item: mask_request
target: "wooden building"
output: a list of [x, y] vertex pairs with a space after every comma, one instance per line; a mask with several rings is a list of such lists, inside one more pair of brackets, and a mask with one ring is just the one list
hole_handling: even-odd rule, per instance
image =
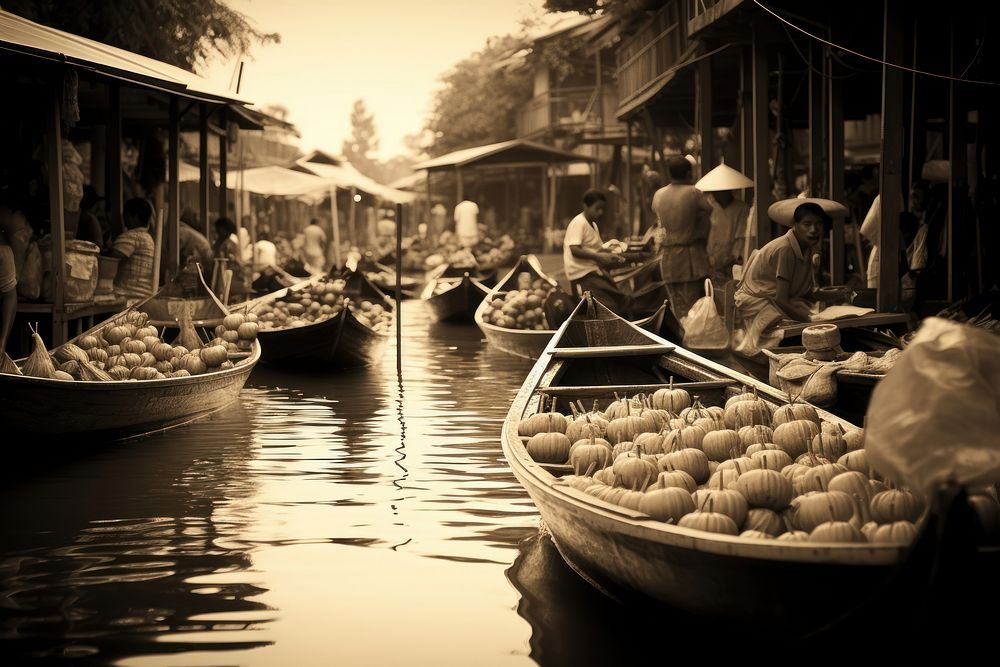
[[[199, 162], [199, 205], [202, 221], [209, 221], [210, 198], [216, 199], [216, 210], [227, 211], [226, 144], [235, 139], [240, 128], [261, 128], [239, 97], [216, 89], [200, 76], [165, 63], [38, 24], [0, 10], [0, 82], [6, 103], [0, 109], [0, 187], [23, 188], [31, 203], [30, 222], [38, 235], [51, 232], [52, 301], [19, 304], [21, 319], [51, 321], [51, 342], [58, 345], [97, 316], [120, 310], [120, 304], [70, 303], [66, 298], [65, 240], [75, 238], [79, 202], [66, 200], [75, 187], [91, 185], [104, 200], [112, 238], [122, 231], [122, 203], [131, 196], [148, 196], [163, 221], [161, 264], [164, 281], [178, 271], [180, 136], [185, 129], [197, 133], [201, 156], [207, 156], [210, 142], [219, 143], [221, 187], [214, 189], [206, 158]], [[82, 183], [64, 182], [64, 149], [80, 155]], [[15, 341], [23, 326], [11, 335]]]
[[[940, 245], [944, 289], [928, 291], [927, 311], [994, 285], [997, 273], [984, 262], [986, 249], [996, 242], [994, 226], [985, 223], [994, 212], [996, 167], [982, 159], [995, 131], [986, 124], [998, 102], [997, 50], [989, 46], [971, 3], [928, 4], [886, 0], [879, 2], [800, 3], [781, 0], [652, 0], [643, 11], [619, 13], [617, 117], [626, 123], [629, 136], [641, 129], [649, 141], [654, 163], [661, 168], [664, 154], [686, 152], [695, 154], [706, 172], [723, 158], [755, 180], [753, 191], [744, 194], [755, 206], [758, 246], [779, 232], [765, 214], [774, 199], [795, 196], [806, 180], [809, 194], [841, 201], [854, 210], [845, 236], [844, 224], [834, 225], [824, 266], [830, 282], [843, 283], [851, 272], [864, 276], [864, 260], [847, 247], [876, 192], [894, 194], [881, 197], [881, 257], [896, 257], [904, 247], [899, 222], [911, 185], [920, 179], [927, 161], [932, 179], [940, 183], [943, 223]], [[900, 263], [882, 261], [877, 296], [878, 310], [895, 310], [901, 304]], [[850, 182], [855, 172], [878, 179], [869, 184]]]

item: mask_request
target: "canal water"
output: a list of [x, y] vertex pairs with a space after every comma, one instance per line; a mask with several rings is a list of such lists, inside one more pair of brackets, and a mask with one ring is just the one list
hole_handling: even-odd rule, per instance
[[487, 348], [476, 327], [432, 324], [422, 303], [403, 304], [402, 380], [397, 374], [395, 347], [388, 347], [379, 366], [336, 374], [294, 374], [257, 367], [238, 404], [201, 422], [127, 444], [52, 455], [39, 451], [3, 475], [0, 502], [0, 654], [6, 664], [68, 661], [76, 664], [159, 665], [492, 665], [594, 663], [622, 656], [618, 626], [635, 625], [567, 568], [539, 528], [539, 515], [503, 460], [498, 437], [503, 418], [531, 363]]

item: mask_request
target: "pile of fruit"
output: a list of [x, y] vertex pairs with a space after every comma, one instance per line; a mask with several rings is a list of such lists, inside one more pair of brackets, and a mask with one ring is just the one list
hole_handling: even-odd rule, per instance
[[157, 329], [149, 324], [146, 313], [132, 310], [107, 323], [97, 332], [82, 336], [74, 343], [68, 343], [56, 349], [53, 355], [49, 355], [39, 335], [33, 334], [33, 351], [18, 372], [25, 375], [72, 381], [108, 381], [147, 380], [183, 377], [232, 368], [237, 365], [228, 358], [230, 353], [249, 348], [256, 336], [256, 324], [243, 315], [228, 315], [217, 331], [220, 336], [204, 346], [194, 330], [182, 331], [181, 337], [188, 345], [166, 343]]
[[[537, 413], [519, 422], [519, 435], [527, 438], [527, 451], [537, 463], [572, 464], [575, 474], [561, 478], [563, 482], [604, 501], [637, 510], [657, 520], [699, 530], [763, 540], [910, 544], [916, 537], [926, 501], [917, 493], [890, 485], [873, 474], [866, 459], [863, 428], [843, 431], [839, 424], [822, 420], [811, 405], [793, 402], [778, 408], [746, 391], [729, 399], [724, 406], [708, 407], [672, 383], [648, 397], [618, 398], [605, 410], [574, 405], [572, 417], [556, 412]], [[997, 531], [1000, 508], [995, 487], [971, 491], [970, 502], [990, 526]]]
[[284, 297], [274, 301], [262, 304], [255, 309], [261, 331], [269, 331], [301, 327], [333, 318], [340, 314], [346, 306], [361, 323], [381, 334], [390, 334], [392, 327], [392, 312], [381, 304], [365, 299], [356, 300], [345, 294], [346, 282], [342, 279], [315, 282], [297, 290], [289, 289]]
[[437, 239], [435, 243], [429, 239], [422, 241], [413, 237], [403, 244], [407, 251], [403, 259], [404, 267], [408, 269], [421, 268], [431, 270], [442, 264], [449, 263], [458, 266], [470, 266], [477, 265], [482, 268], [489, 269], [509, 263], [514, 256], [516, 244], [513, 238], [505, 234], [496, 239], [489, 237], [483, 237], [470, 252], [459, 244], [457, 235], [450, 231], [445, 231]]
[[546, 330], [550, 328], [546, 322], [543, 307], [544, 302], [553, 288], [549, 283], [541, 279], [535, 279], [531, 284], [530, 289], [516, 290], [511, 290], [502, 295], [496, 294], [492, 296], [483, 313], [484, 321], [503, 328], [529, 330]]

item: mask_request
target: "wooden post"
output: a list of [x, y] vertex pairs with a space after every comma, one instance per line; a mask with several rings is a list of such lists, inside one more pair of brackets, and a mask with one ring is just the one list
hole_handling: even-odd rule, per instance
[[754, 204], [756, 219], [757, 247], [761, 247], [771, 239], [771, 222], [767, 213], [772, 197], [768, 161], [771, 145], [769, 125], [769, 108], [767, 43], [759, 21], [755, 21], [753, 26], [752, 61], [752, 106], [754, 173]]
[[829, 125], [827, 158], [828, 172], [828, 194], [830, 199], [840, 202], [844, 201], [844, 125], [842, 83], [839, 79], [835, 79], [832, 57], [829, 47], [825, 47], [826, 55], [826, 69], [828, 77], [827, 117]]
[[433, 206], [431, 180], [432, 171], [429, 168], [426, 172], [426, 184], [427, 206], [427, 216], [426, 220], [427, 226], [427, 233], [430, 238], [434, 238], [437, 233], [435, 227], [435, 223], [432, 212]]
[[[882, 117], [880, 169], [881, 217], [879, 244], [880, 262], [877, 297], [877, 310], [885, 312], [896, 310], [899, 301], [900, 287], [898, 270], [900, 200], [899, 194], [902, 190], [903, 148], [903, 74], [901, 70], [883, 66], [882, 73]], [[900, 0], [884, 0], [883, 62], [903, 62], [904, 37], [902, 28]]]
[[809, 134], [809, 177], [810, 195], [816, 197], [823, 197], [825, 192], [824, 181], [824, 133], [825, 129], [824, 120], [823, 93], [825, 82], [822, 76], [822, 51], [818, 45], [812, 44], [809, 49], [809, 58], [810, 70], [808, 76]]
[[[832, 57], [828, 55], [827, 64], [829, 92], [828, 101], [829, 134], [828, 157], [829, 198], [839, 202], [844, 202], [844, 124], [842, 86], [841, 80], [834, 78]], [[833, 221], [831, 239], [831, 280], [835, 285], [843, 282], [844, 255], [845, 247], [844, 221], [841, 217]]]
[[209, 164], [208, 123], [209, 112], [206, 104], [202, 103], [199, 106], [199, 213], [204, 235], [211, 240], [211, 226], [209, 208], [211, 181], [211, 174]]
[[168, 171], [168, 199], [167, 204], [169, 216], [167, 223], [166, 246], [168, 250], [165, 263], [167, 280], [177, 275], [180, 266], [179, 239], [180, 209], [179, 167], [180, 129], [179, 100], [176, 96], [171, 96], [169, 108]]
[[[964, 108], [956, 103], [956, 90], [954, 78], [949, 81], [948, 146], [949, 170], [946, 229], [947, 233], [946, 244], [947, 274], [947, 301], [951, 304], [955, 299], [955, 258], [954, 247], [956, 216], [956, 206], [960, 206], [962, 212], [965, 208], [955, 198], [955, 187], [960, 182], [965, 182], [967, 144], [962, 127], [965, 123], [966, 115]], [[955, 77], [954, 19], [949, 17], [949, 66], [950, 76]], [[937, 252], [937, 248], [929, 248], [928, 253]]]
[[402, 318], [401, 309], [402, 291], [401, 287], [402, 271], [402, 256], [403, 210], [402, 204], [396, 204], [396, 235], [395, 258], [395, 310], [394, 315], [396, 331], [397, 380], [402, 393], [402, 345], [401, 322]]
[[752, 51], [750, 47], [745, 47], [740, 50], [740, 65], [739, 108], [740, 141], [741, 147], [741, 171], [749, 177], [753, 177], [754, 161], [752, 83]]
[[698, 63], [696, 87], [698, 113], [696, 121], [701, 138], [701, 172], [699, 176], [703, 176], [714, 167], [714, 142], [713, 119], [712, 80], [712, 64], [710, 58], [705, 58]]
[[66, 273], [65, 250], [65, 228], [63, 190], [63, 163], [61, 127], [61, 114], [62, 92], [61, 78], [57, 78], [56, 83], [52, 85], [49, 93], [50, 97], [46, 109], [46, 126], [44, 138], [45, 160], [49, 183], [49, 208], [51, 226], [52, 254], [53, 305], [52, 318], [53, 330], [52, 339], [53, 345], [62, 345], [68, 339], [68, 329], [65, 310], [65, 287]]
[[626, 163], [624, 171], [625, 204], [626, 212], [626, 219], [628, 223], [628, 227], [633, 235], [637, 236], [640, 234], [639, 221], [638, 217], [633, 216], [632, 168], [633, 164], [632, 139], [632, 124], [630, 120], [626, 120]]
[[542, 220], [544, 232], [544, 248], [546, 253], [552, 252], [551, 233], [551, 228], [549, 224], [548, 205], [548, 190], [547, 165], [543, 165], [541, 169], [541, 187], [540, 191]]
[[[911, 88], [909, 134], [908, 167], [907, 193], [915, 181], [914, 174], [915, 153], [916, 123], [917, 95], [917, 84], [918, 78], [915, 72], [910, 76]], [[914, 16], [912, 39], [912, 62], [911, 67], [915, 70], [917, 69], [918, 29], [918, 21]]]
[[357, 224], [356, 218], [357, 204], [356, 200], [357, 194], [357, 189], [353, 185], [350, 190], [349, 215], [349, 226], [348, 230], [350, 235], [350, 240], [353, 245], [358, 245], [357, 234], [356, 230]]
[[332, 233], [334, 248], [334, 269], [338, 269], [342, 266], [341, 261], [341, 245], [339, 223], [339, 214], [337, 206], [337, 199], [336, 194], [337, 190], [336, 186], [330, 186], [330, 200], [332, 227]]
[[[226, 115], [223, 111], [221, 115], [222, 119], [222, 132], [219, 137], [219, 161], [220, 183], [218, 192], [219, 196], [219, 217], [228, 217], [228, 166], [227, 162], [228, 158], [228, 137], [226, 125], [227, 121]], [[241, 222], [236, 220], [237, 229]]]
[[124, 231], [122, 215], [123, 203], [122, 148], [121, 106], [120, 95], [120, 87], [116, 82], [108, 85], [108, 103], [109, 111], [108, 115], [107, 136], [108, 171], [106, 212], [108, 216], [112, 240]]

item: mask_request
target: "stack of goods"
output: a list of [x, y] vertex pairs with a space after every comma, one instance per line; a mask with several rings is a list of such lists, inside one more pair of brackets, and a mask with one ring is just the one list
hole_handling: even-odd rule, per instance
[[[148, 380], [183, 377], [232, 368], [239, 363], [229, 360], [230, 352], [238, 352], [240, 346], [248, 350], [256, 336], [256, 325], [242, 317], [235, 332], [238, 345], [219, 338], [204, 346], [188, 320], [181, 323], [181, 334], [173, 345], [165, 342], [155, 327], [149, 325], [147, 314], [132, 310], [108, 322], [99, 330], [59, 347], [50, 357], [40, 336], [34, 332], [32, 353], [18, 372], [24, 375], [70, 381], [106, 381]], [[225, 318], [232, 325], [234, 315]]]
[[514, 240], [509, 235], [505, 234], [496, 240], [488, 237], [484, 239], [476, 246], [475, 251], [477, 261], [482, 268], [494, 268], [508, 264], [513, 258], [516, 245]]
[[[520, 421], [518, 432], [527, 442], [528, 453], [539, 463], [572, 465], [575, 473], [560, 481], [599, 499], [641, 512], [656, 520], [698, 530], [760, 540], [910, 544], [914, 541], [927, 504], [918, 493], [882, 481], [871, 471], [866, 458], [863, 429], [844, 430], [839, 423], [823, 421], [811, 405], [793, 402], [776, 408], [753, 393], [744, 392], [728, 399], [724, 405], [707, 407], [673, 383], [648, 397], [618, 398], [602, 411], [597, 404], [588, 412], [578, 402], [571, 417], [557, 412], [538, 413]], [[984, 516], [1000, 516], [1000, 508], [995, 487], [970, 490], [970, 504]]]
[[436, 239], [422, 239], [415, 236], [407, 237], [402, 240], [403, 255], [402, 262], [404, 270], [431, 270], [442, 264], [449, 263], [461, 266], [468, 265], [477, 265], [482, 269], [490, 269], [510, 264], [515, 256], [516, 242], [511, 236], [505, 234], [496, 239], [485, 237], [469, 252], [459, 244], [457, 236], [453, 232], [445, 231]]
[[262, 304], [254, 309], [262, 332], [302, 327], [327, 320], [337, 316], [347, 307], [360, 322], [378, 333], [385, 334], [391, 333], [392, 323], [392, 312], [380, 304], [365, 299], [353, 300], [345, 292], [346, 282], [341, 279], [314, 282], [298, 290], [288, 289], [284, 297]]
[[554, 287], [542, 279], [535, 279], [530, 285], [530, 289], [512, 290], [503, 295], [494, 293], [483, 312], [483, 321], [504, 328], [530, 330], [546, 330], [550, 328], [546, 322], [543, 306], [547, 297]]

